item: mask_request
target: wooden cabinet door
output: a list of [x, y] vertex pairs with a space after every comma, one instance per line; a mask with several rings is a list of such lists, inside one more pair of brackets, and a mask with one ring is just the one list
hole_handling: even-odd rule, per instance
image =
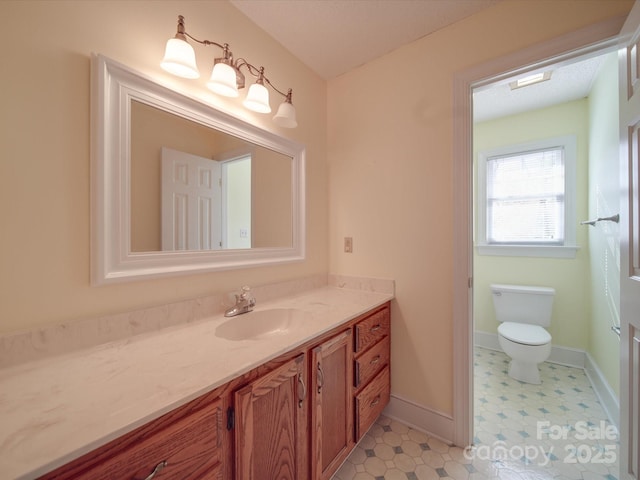
[[330, 479], [342, 462], [347, 457], [354, 445], [353, 418], [354, 418], [352, 389], [353, 381], [352, 352], [352, 341], [351, 328], [313, 349], [311, 356], [311, 397], [312, 401], [311, 414], [311, 476], [313, 480]]
[[303, 353], [234, 393], [237, 424], [235, 443], [236, 480], [300, 480], [308, 478], [307, 455], [307, 434], [306, 430], [307, 414], [306, 359]]

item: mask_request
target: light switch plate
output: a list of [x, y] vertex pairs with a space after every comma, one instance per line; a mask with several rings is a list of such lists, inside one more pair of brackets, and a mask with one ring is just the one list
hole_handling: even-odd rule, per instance
[[353, 253], [353, 241], [352, 237], [345, 237], [344, 240], [344, 252], [347, 253]]

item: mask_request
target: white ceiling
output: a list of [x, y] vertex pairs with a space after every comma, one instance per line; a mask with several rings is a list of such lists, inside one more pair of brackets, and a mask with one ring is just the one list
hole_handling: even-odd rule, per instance
[[[232, 4], [323, 78], [330, 79], [347, 72], [415, 40], [474, 14], [503, 0], [229, 0]], [[506, 81], [474, 92], [474, 120], [481, 121], [581, 98], [588, 95], [601, 62], [599, 57], [555, 68], [549, 81], [512, 91]]]
[[[478, 122], [515, 114], [587, 97], [591, 90], [595, 78], [604, 59], [602, 55], [559, 66], [544, 69], [552, 71], [550, 80], [513, 90], [509, 87], [509, 82], [515, 80], [512, 78], [501, 82], [475, 91], [473, 99], [474, 121]], [[515, 78], [523, 77], [531, 74], [531, 72]]]

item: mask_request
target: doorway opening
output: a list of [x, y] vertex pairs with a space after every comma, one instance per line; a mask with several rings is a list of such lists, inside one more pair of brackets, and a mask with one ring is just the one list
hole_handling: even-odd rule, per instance
[[469, 160], [473, 157], [472, 141], [473, 129], [471, 114], [471, 91], [529, 73], [534, 73], [552, 65], [575, 63], [578, 58], [592, 57], [617, 49], [617, 36], [622, 23], [622, 19], [614, 19], [568, 35], [473, 68], [459, 74], [454, 80], [454, 110], [460, 115], [454, 121], [454, 176], [456, 184], [454, 237], [456, 256], [454, 264], [454, 329], [457, 333], [454, 342], [454, 442], [458, 445], [469, 445], [473, 443], [473, 372], [473, 297], [475, 288], [472, 235], [473, 231], [472, 201], [473, 189], [472, 165]]
[[221, 161], [222, 175], [222, 193], [222, 247], [228, 249], [242, 249], [251, 248], [252, 244], [251, 226], [252, 222], [252, 162], [251, 153], [227, 160]]
[[[472, 424], [474, 451], [491, 457], [497, 449], [504, 449], [506, 467], [516, 472], [551, 468], [568, 477], [585, 469], [617, 479], [618, 473], [618, 435], [617, 431], [619, 384], [619, 340], [609, 329], [619, 325], [619, 250], [617, 225], [606, 225], [596, 230], [577, 222], [615, 214], [619, 197], [617, 149], [619, 140], [616, 48], [609, 45], [582, 55], [577, 55], [524, 72], [501, 75], [499, 79], [472, 88], [474, 120], [471, 130], [474, 164], [470, 187], [475, 241], [470, 256], [473, 281], [471, 304], [471, 330], [473, 411]], [[539, 386], [512, 375], [509, 366], [512, 361], [500, 337], [491, 285], [505, 284], [555, 288], [556, 295], [551, 325], [544, 325], [553, 338], [549, 360], [537, 366], [541, 379]], [[578, 145], [572, 182], [563, 180], [562, 208], [548, 209], [549, 198], [514, 198], [536, 185], [531, 176], [541, 174], [533, 159], [546, 150], [536, 147], [540, 141], [553, 143], [558, 137], [574, 137]], [[548, 217], [553, 209], [564, 223], [562, 235], [552, 228], [551, 243], [560, 237], [563, 250], [558, 253], [543, 242], [550, 229], [526, 226], [506, 232], [500, 221], [513, 222], [515, 210], [520, 219], [540, 215], [540, 204]], [[494, 164], [506, 171], [526, 162], [528, 170], [517, 194], [509, 187], [505, 198], [495, 198], [495, 190], [505, 191]], [[582, 87], [572, 85], [565, 97], [554, 83], [568, 82], [577, 75], [581, 80], [590, 77]], [[537, 74], [544, 79], [541, 83], [514, 89], [517, 80]], [[560, 150], [564, 176], [572, 177], [566, 169], [568, 152], [565, 144]], [[489, 176], [487, 159], [496, 159]], [[512, 182], [519, 177], [511, 171], [506, 175]], [[553, 91], [555, 96], [547, 99], [544, 91]], [[557, 227], [557, 218], [546, 222]], [[597, 427], [600, 434], [589, 435]], [[547, 157], [539, 165], [550, 163]]]

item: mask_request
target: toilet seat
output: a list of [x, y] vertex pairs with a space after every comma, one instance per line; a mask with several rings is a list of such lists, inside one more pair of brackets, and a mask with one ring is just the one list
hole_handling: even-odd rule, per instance
[[506, 339], [519, 344], [534, 346], [544, 345], [550, 343], [552, 338], [549, 332], [539, 325], [535, 325], [509, 322], [502, 322], [498, 328], [498, 333]]

